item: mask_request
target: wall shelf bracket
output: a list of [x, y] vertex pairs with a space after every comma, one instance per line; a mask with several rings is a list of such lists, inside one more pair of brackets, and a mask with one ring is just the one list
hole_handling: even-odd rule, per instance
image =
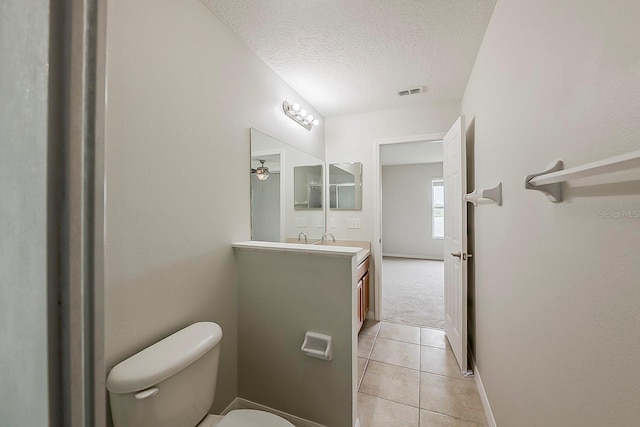
[[464, 200], [476, 206], [480, 205], [493, 204], [500, 206], [502, 205], [502, 184], [500, 181], [497, 185], [492, 188], [483, 190], [480, 191], [476, 189], [471, 193], [465, 195]]
[[562, 182], [553, 183], [541, 185], [536, 185], [530, 182], [533, 179], [541, 175], [545, 175], [554, 172], [560, 171], [564, 169], [564, 165], [562, 160], [558, 160], [551, 168], [542, 172], [526, 176], [525, 181], [525, 189], [540, 191], [546, 194], [548, 200], [554, 203], [558, 203], [563, 201]]

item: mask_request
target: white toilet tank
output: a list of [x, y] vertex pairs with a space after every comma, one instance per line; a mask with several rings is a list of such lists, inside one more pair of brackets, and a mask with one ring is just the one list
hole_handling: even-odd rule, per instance
[[222, 330], [217, 324], [210, 322], [200, 322], [191, 325], [171, 335], [125, 360], [117, 365], [110, 371], [106, 384], [110, 397], [111, 410], [115, 427], [194, 427], [206, 416], [214, 400], [219, 360], [219, 343], [222, 337]]

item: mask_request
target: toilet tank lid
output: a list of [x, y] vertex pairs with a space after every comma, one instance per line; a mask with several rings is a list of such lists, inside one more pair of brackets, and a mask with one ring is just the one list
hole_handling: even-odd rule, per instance
[[198, 322], [180, 330], [123, 361], [112, 368], [107, 379], [106, 386], [111, 393], [121, 394], [135, 392], [148, 388], [177, 373], [196, 361], [218, 344], [222, 337], [222, 330], [218, 324], [211, 322]]

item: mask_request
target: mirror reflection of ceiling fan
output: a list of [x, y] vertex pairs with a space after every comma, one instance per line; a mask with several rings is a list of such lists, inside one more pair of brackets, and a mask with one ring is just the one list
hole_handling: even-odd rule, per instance
[[269, 170], [268, 168], [264, 166], [265, 160], [259, 160], [261, 164], [262, 165], [254, 169], [252, 167], [251, 172], [251, 173], [256, 175], [256, 176], [259, 180], [263, 181], [269, 178], [270, 174]]

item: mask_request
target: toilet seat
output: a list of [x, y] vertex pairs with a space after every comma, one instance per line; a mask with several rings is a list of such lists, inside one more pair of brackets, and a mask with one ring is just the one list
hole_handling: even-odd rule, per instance
[[215, 427], [295, 427], [295, 426], [283, 418], [267, 412], [249, 409], [231, 410]]

